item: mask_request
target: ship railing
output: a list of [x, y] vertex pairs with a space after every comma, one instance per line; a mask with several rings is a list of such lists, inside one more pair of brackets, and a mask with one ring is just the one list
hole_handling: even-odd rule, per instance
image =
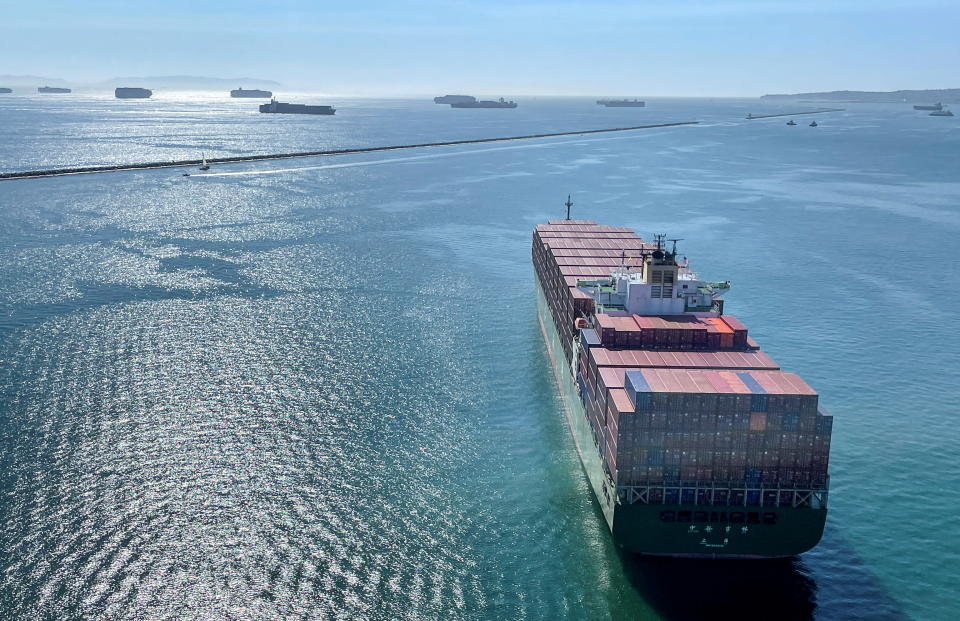
[[629, 485], [617, 485], [616, 499], [619, 504], [693, 505], [716, 506], [762, 506], [822, 509], [826, 507], [829, 485], [829, 476], [823, 485], [747, 483], [743, 481], [684, 481]]

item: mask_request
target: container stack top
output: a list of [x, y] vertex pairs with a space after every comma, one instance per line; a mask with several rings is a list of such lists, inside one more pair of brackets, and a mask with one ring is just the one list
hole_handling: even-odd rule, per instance
[[817, 396], [815, 392], [797, 374], [780, 371], [747, 371], [647, 368], [625, 372], [626, 382], [630, 384], [636, 392], [699, 394], [752, 394]]

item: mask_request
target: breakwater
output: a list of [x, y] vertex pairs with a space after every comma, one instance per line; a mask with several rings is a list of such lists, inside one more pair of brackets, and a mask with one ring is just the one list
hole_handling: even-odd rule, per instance
[[[544, 138], [617, 132], [691, 125], [697, 125], [699, 121], [687, 121], [622, 127], [523, 135], [518, 136], [472, 139], [438, 142], [327, 150], [223, 157], [206, 159], [208, 164], [248, 162], [253, 161], [356, 154], [399, 150], [525, 140]], [[0, 180], [18, 179], [121, 171], [195, 166], [202, 163], [199, 159], [137, 163], [19, 171], [0, 173]]]
[[748, 120], [771, 118], [789, 116], [803, 115], [816, 114], [845, 111], [845, 109], [839, 108], [829, 108], [827, 109], [822, 109], [810, 111], [795, 112], [758, 115], [749, 114], [746, 118]]

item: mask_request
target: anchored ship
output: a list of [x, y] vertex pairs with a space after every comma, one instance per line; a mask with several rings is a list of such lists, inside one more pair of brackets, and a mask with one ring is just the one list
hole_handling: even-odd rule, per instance
[[434, 102], [437, 104], [470, 103], [474, 103], [477, 101], [475, 97], [467, 95], [445, 95], [443, 96], [434, 97]]
[[254, 89], [248, 89], [246, 90], [241, 87], [230, 91], [230, 96], [233, 98], [265, 98], [272, 97], [273, 93], [270, 91]]
[[38, 93], [47, 94], [57, 94], [70, 93], [73, 91], [69, 88], [55, 87], [43, 86], [45, 87], [38, 87]]
[[723, 297], [731, 283], [702, 280], [676, 252], [676, 241], [659, 236], [649, 243], [628, 229], [572, 219], [566, 218], [535, 227], [532, 247], [539, 321], [581, 461], [616, 544], [631, 552], [681, 557], [748, 558], [786, 557], [804, 552], [820, 542], [827, 512], [829, 450], [833, 417], [819, 406], [817, 394], [797, 375], [783, 371], [748, 334], [746, 327], [724, 311]]
[[469, 102], [470, 101], [455, 102], [450, 104], [452, 108], [516, 108], [518, 104], [513, 101], [506, 101], [501, 97], [498, 101], [486, 100], [475, 101]]
[[645, 102], [637, 99], [629, 100], [630, 99], [614, 100], [602, 100], [597, 100], [596, 104], [608, 107], [645, 107]]
[[912, 109], [916, 110], [938, 111], [942, 110], [942, 103], [938, 103], [931, 105], [914, 105]]
[[120, 87], [115, 89], [115, 98], [127, 98], [142, 99], [152, 97], [152, 91], [146, 88], [130, 87]]
[[294, 104], [279, 102], [275, 99], [271, 99], [271, 103], [259, 105], [259, 111], [262, 113], [280, 113], [301, 114], [324, 115], [333, 115], [337, 111], [332, 106], [324, 105], [316, 105]]
[[10, 88], [4, 87], [0, 87], [0, 93], [4, 94], [8, 94], [13, 92], [14, 91]]

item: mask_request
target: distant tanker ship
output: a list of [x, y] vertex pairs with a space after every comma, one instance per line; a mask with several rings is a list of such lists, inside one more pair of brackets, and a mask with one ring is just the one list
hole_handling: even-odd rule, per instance
[[270, 91], [254, 89], [248, 89], [246, 90], [241, 87], [230, 91], [230, 96], [234, 98], [269, 98], [274, 94]]
[[621, 100], [599, 100], [595, 103], [608, 107], [645, 107], [645, 102], [637, 99], [630, 100], [628, 99], [623, 99]]
[[478, 100], [475, 97], [467, 95], [446, 95], [433, 98], [436, 104], [451, 104], [474, 103]]
[[38, 93], [47, 94], [55, 94], [70, 93], [73, 91], [69, 88], [55, 87], [44, 86], [37, 89]]
[[469, 102], [450, 103], [452, 108], [516, 108], [517, 106], [516, 102], [512, 101], [506, 101], [501, 97], [498, 101], [484, 100]]
[[152, 91], [146, 88], [126, 87], [115, 88], [115, 98], [123, 98], [142, 99], [151, 97]]
[[336, 109], [331, 106], [325, 105], [315, 105], [295, 104], [280, 102], [273, 98], [270, 103], [260, 105], [258, 110], [262, 113], [312, 114], [313, 115], [335, 115]]

